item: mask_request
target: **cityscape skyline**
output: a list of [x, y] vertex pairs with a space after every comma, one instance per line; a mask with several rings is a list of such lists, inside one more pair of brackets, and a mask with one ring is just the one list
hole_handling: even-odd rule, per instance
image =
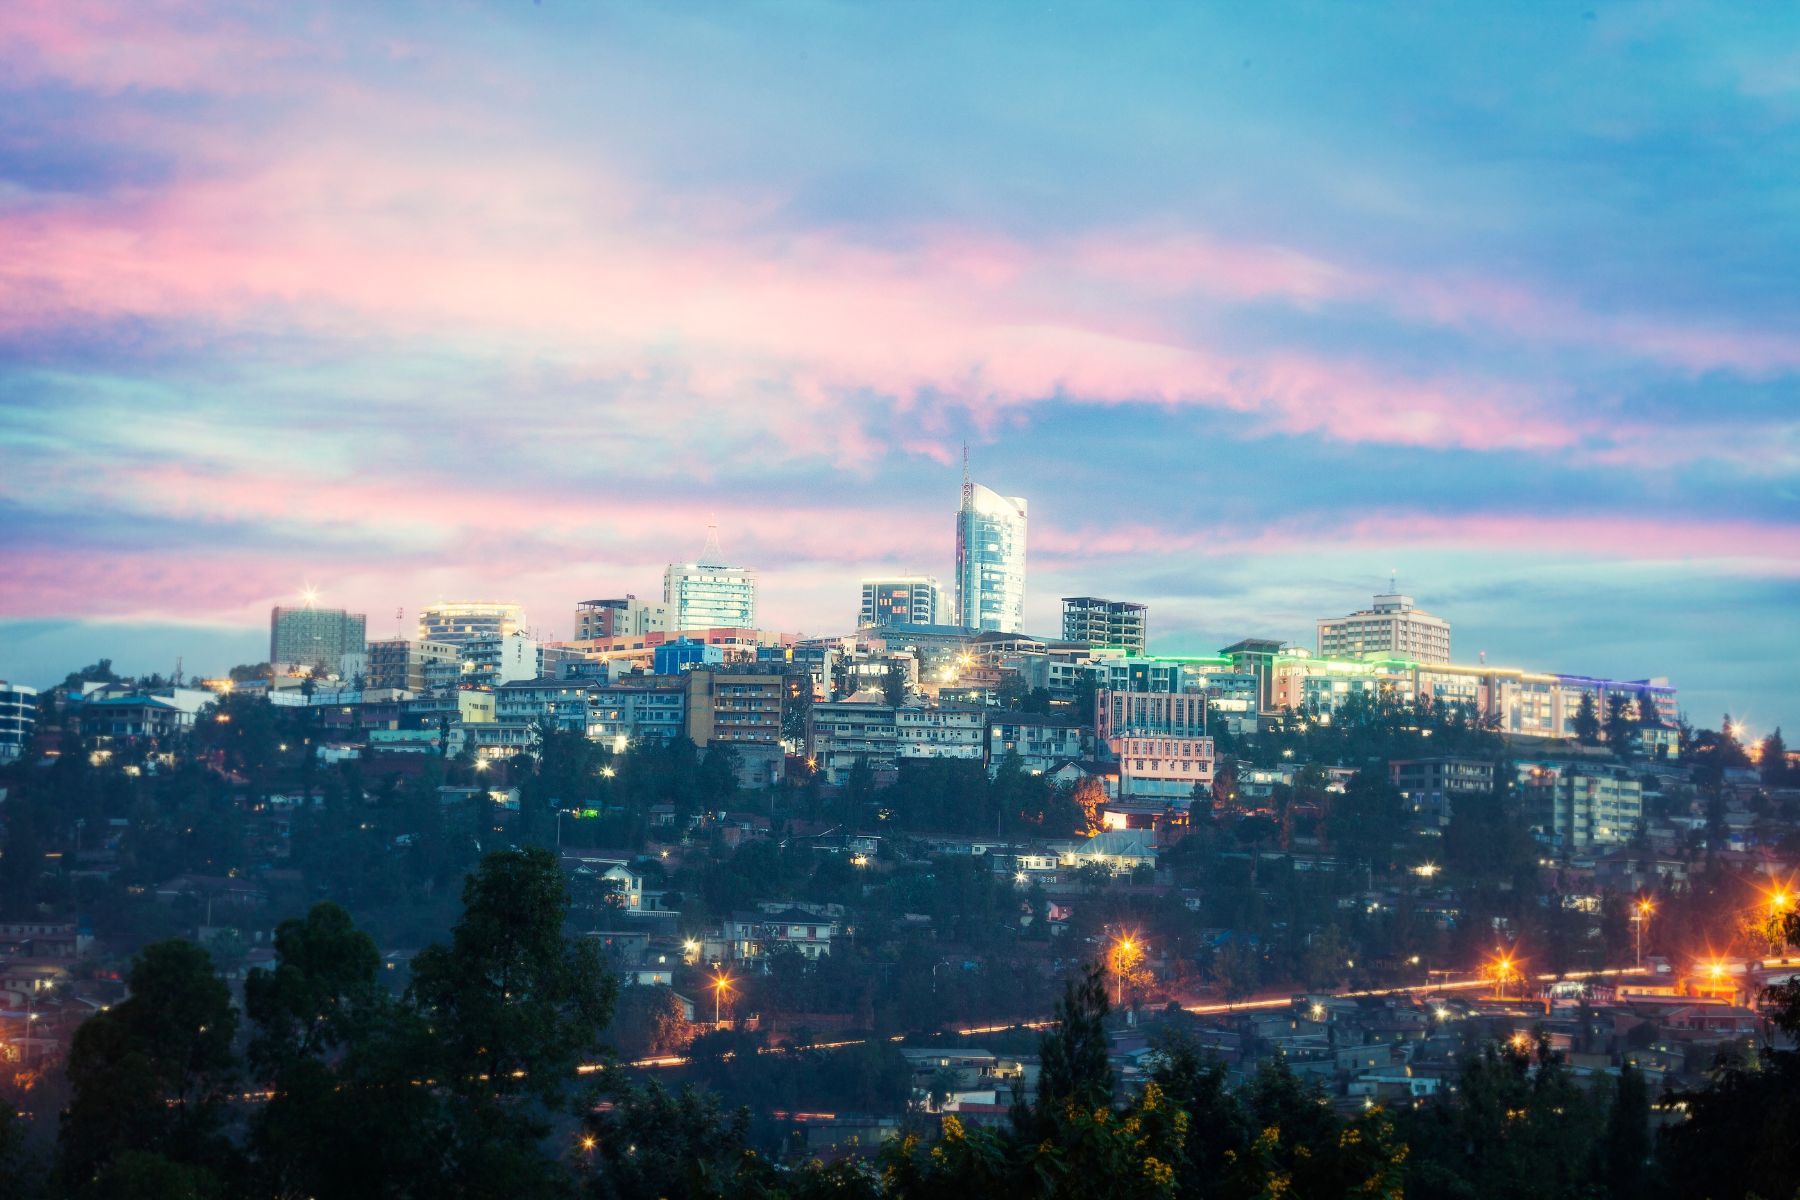
[[[1378, 592], [1392, 567], [1423, 607], [1457, 621], [1459, 655], [1616, 676], [1668, 674], [1698, 719], [1728, 707], [1755, 729], [1800, 722], [1787, 671], [1800, 649], [1793, 268], [1791, 72], [1770, 34], [1700, 10], [1542, 14], [1470, 41], [1453, 15], [1316, 14], [1301, 28], [1273, 13], [1165, 12], [1127, 26], [1077, 11], [1040, 18], [1021, 34], [1003, 13], [946, 13], [941, 42], [904, 37], [887, 14], [585, 12], [551, 6], [438, 14], [425, 28], [381, 8], [250, 14], [222, 29], [163, 10], [15, 7], [0, 16], [10, 109], [36, 133], [0, 139], [9, 192], [0, 219], [19, 255], [0, 293], [0, 677], [40, 680], [102, 654], [142, 671], [253, 658], [269, 609], [313, 580], [384, 635], [393, 606], [503, 591], [537, 613], [628, 590], [645, 597], [715, 511], [729, 515], [733, 561], [757, 565], [763, 623], [812, 633], [840, 627], [856, 578], [915, 568], [951, 581], [942, 517], [964, 440], [990, 485], [1033, 501], [1028, 630], [1055, 631], [1060, 595], [1125, 596], [1154, 608], [1159, 649], [1205, 651], [1244, 635], [1307, 641], [1316, 620]], [[1418, 69], [1364, 70], [1342, 48], [1378, 44]]]

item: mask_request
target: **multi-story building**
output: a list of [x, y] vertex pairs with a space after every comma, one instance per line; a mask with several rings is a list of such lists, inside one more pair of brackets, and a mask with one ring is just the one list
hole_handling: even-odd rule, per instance
[[686, 733], [687, 691], [684, 679], [647, 678], [626, 680], [594, 688], [590, 705], [588, 735], [591, 739], [611, 744], [616, 752], [623, 752], [631, 743], [644, 741], [667, 742]]
[[591, 686], [582, 682], [545, 678], [510, 681], [499, 685], [492, 694], [495, 706], [493, 719], [506, 723], [547, 723], [559, 730], [586, 735], [591, 722], [590, 708]]
[[536, 679], [541, 673], [538, 644], [523, 633], [485, 635], [472, 638], [461, 646], [461, 682], [469, 685], [493, 687], [514, 681]]
[[448, 666], [453, 673], [460, 670], [460, 649], [455, 645], [396, 638], [373, 641], [367, 644], [367, 662], [365, 670], [365, 687], [370, 690], [401, 689], [421, 694], [427, 687], [427, 666], [432, 663]]
[[1214, 743], [1206, 734], [1206, 696], [1197, 694], [1164, 692], [1123, 692], [1103, 690], [1096, 696], [1096, 734], [1119, 763], [1119, 796], [1164, 799], [1184, 810], [1198, 787], [1211, 788], [1217, 764]]
[[936, 577], [920, 576], [898, 576], [862, 580], [857, 628], [900, 625], [933, 626], [938, 622], [940, 587]]
[[892, 769], [895, 765], [897, 738], [895, 709], [872, 699], [849, 699], [814, 703], [808, 711], [806, 742], [806, 751], [810, 766], [830, 785], [840, 785], [859, 761], [876, 770]]
[[1359, 658], [1372, 655], [1401, 657], [1424, 663], [1448, 663], [1451, 657], [1451, 622], [1416, 608], [1410, 596], [1391, 592], [1374, 596], [1373, 607], [1343, 617], [1321, 619], [1317, 622], [1318, 652], [1321, 657]]
[[687, 734], [696, 745], [704, 747], [715, 744], [776, 746], [780, 741], [785, 700], [788, 691], [786, 678], [779, 674], [741, 674], [695, 668], [685, 673]]
[[1144, 657], [1147, 645], [1147, 605], [1092, 597], [1063, 597], [1063, 639], [1070, 642], [1084, 642], [1092, 646], [1121, 648], [1132, 657]]
[[726, 565], [704, 554], [699, 562], [669, 563], [664, 576], [663, 602], [673, 628], [682, 631], [715, 627], [754, 628], [756, 623], [756, 572], [751, 568]]
[[35, 727], [38, 696], [36, 689], [20, 684], [12, 684], [0, 679], [0, 763], [20, 758], [31, 741]]
[[985, 716], [982, 709], [971, 707], [890, 706], [873, 699], [852, 699], [815, 703], [809, 711], [806, 746], [809, 759], [828, 784], [841, 784], [859, 760], [875, 770], [892, 770], [903, 759], [958, 759], [978, 762], [983, 756]]
[[1615, 846], [1631, 841], [1642, 824], [1642, 783], [1628, 770], [1616, 765], [1522, 762], [1516, 764], [1526, 821], [1541, 837], [1567, 852]]
[[363, 655], [366, 644], [366, 618], [363, 614], [332, 608], [319, 608], [309, 605], [301, 607], [275, 606], [271, 612], [270, 662], [278, 672], [286, 668], [300, 668], [334, 675], [342, 673], [345, 655]]
[[948, 758], [966, 760], [981, 760], [984, 754], [985, 711], [972, 706], [945, 706], [927, 707], [907, 705], [895, 710], [896, 760]]
[[582, 601], [577, 604], [574, 615], [574, 640], [584, 641], [597, 638], [626, 637], [671, 629], [670, 611], [667, 605], [640, 602], [630, 593], [623, 597]]
[[441, 602], [430, 605], [420, 611], [418, 622], [418, 636], [420, 640], [461, 646], [478, 637], [504, 636], [520, 632], [525, 628], [526, 619], [522, 606], [513, 603], [473, 601], [469, 602]]
[[1273, 671], [1275, 661], [1282, 651], [1283, 643], [1274, 640], [1258, 638], [1248, 638], [1221, 649], [1220, 656], [1229, 660], [1234, 671], [1252, 675], [1257, 683], [1257, 701], [1262, 712], [1274, 711], [1273, 684]]
[[1108, 741], [1116, 737], [1153, 735], [1183, 738], [1203, 737], [1206, 733], [1206, 696], [1198, 694], [1163, 692], [1124, 692], [1107, 689], [1098, 693], [1095, 711], [1097, 740]]
[[957, 620], [964, 628], [1016, 633], [1023, 628], [1026, 581], [1027, 500], [1020, 497], [1007, 497], [965, 479], [961, 506], [957, 515], [956, 574]]
[[1112, 738], [1108, 744], [1119, 764], [1119, 793], [1121, 797], [1153, 798], [1166, 800], [1183, 812], [1198, 789], [1211, 789], [1215, 777], [1216, 757], [1213, 738], [1126, 735]]
[[1426, 824], [1447, 825], [1458, 799], [1489, 794], [1494, 786], [1494, 763], [1487, 760], [1450, 756], [1391, 761], [1389, 765], [1390, 781], [1397, 790], [1414, 818]]
[[1067, 760], [1083, 758], [1083, 728], [1069, 720], [1056, 717], [1012, 712], [989, 714], [987, 725], [987, 765], [990, 773], [996, 772], [1009, 756], [1016, 755], [1022, 770], [1035, 774], [1047, 773]]

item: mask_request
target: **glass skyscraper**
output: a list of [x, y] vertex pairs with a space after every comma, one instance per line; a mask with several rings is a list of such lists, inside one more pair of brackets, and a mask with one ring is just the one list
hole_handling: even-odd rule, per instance
[[978, 484], [965, 481], [957, 525], [956, 592], [958, 620], [962, 627], [986, 631], [1017, 632], [1023, 629], [1025, 596], [1027, 501], [1020, 497], [1006, 497]]

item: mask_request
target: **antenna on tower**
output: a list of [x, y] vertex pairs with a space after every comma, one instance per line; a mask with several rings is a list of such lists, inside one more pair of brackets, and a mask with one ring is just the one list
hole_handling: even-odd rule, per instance
[[970, 472], [968, 443], [965, 439], [962, 449], [962, 499], [965, 509], [971, 504], [973, 496], [973, 486]]
[[715, 516], [709, 521], [707, 538], [700, 556], [700, 563], [717, 563], [723, 560], [722, 550], [719, 543]]
[[1390, 594], [1397, 594], [1397, 568], [1390, 568]]
[[405, 611], [403, 606], [399, 606], [395, 608], [396, 631], [396, 639], [404, 639], [403, 623]]
[[183, 680], [183, 657], [178, 656], [172, 681], [174, 686], [178, 687], [182, 686]]

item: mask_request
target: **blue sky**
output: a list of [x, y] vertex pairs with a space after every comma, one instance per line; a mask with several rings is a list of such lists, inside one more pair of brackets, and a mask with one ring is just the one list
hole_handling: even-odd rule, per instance
[[949, 576], [961, 444], [984, 483], [1032, 500], [1030, 621], [1053, 631], [1059, 595], [1101, 593], [1150, 603], [1153, 649], [1204, 651], [1251, 633], [1309, 641], [1314, 619], [1363, 605], [1394, 569], [1422, 605], [1454, 621], [1457, 656], [1567, 672], [1672, 678], [1696, 720], [1796, 725], [1800, 527], [1800, 13], [1730, 6], [1244, 6], [372, 4], [283, 9], [26, 1], [0, 19], [0, 420], [0, 675], [40, 684], [102, 654], [135, 669], [218, 669], [257, 654], [268, 608], [309, 584], [390, 629], [393, 611], [459, 595], [519, 599], [544, 634], [567, 634], [576, 599], [658, 589], [662, 563], [697, 552], [714, 517], [726, 550], [763, 571], [765, 621], [812, 634], [845, 627], [861, 573], [910, 568]]

